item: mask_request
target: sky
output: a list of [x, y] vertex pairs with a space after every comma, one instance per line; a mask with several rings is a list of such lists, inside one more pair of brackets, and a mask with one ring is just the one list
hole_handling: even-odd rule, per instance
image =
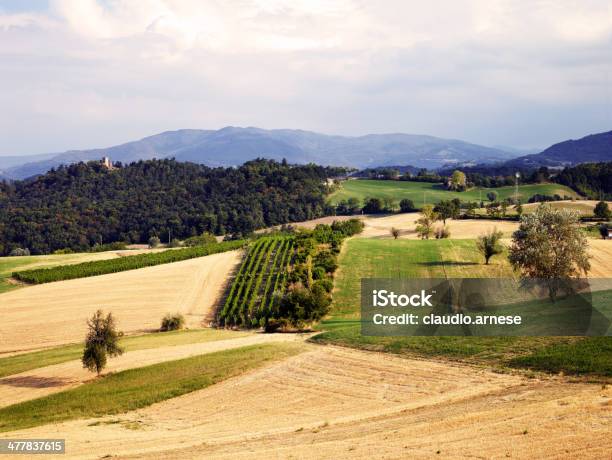
[[341, 135], [400, 132], [460, 139], [484, 145], [539, 149], [560, 141], [612, 129], [612, 2], [608, 0], [416, 0], [216, 0], [0, 0], [0, 155], [16, 155], [110, 146], [167, 130], [186, 128], [217, 129], [228, 125], [302, 129]]

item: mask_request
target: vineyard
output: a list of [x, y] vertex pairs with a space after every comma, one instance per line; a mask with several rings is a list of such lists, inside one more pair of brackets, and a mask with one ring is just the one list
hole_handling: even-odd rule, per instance
[[279, 299], [285, 290], [288, 270], [288, 266], [292, 263], [295, 250], [295, 239], [290, 236], [277, 236], [258, 239], [251, 245], [232, 284], [223, 307], [219, 313], [219, 323], [223, 325], [233, 325], [249, 327], [263, 326], [269, 318], [274, 316], [274, 312], [278, 306]]
[[37, 284], [102, 275], [180, 261], [209, 255], [241, 248], [245, 244], [242, 240], [213, 243], [203, 246], [130, 256], [113, 259], [87, 262], [50, 268], [28, 270], [16, 272], [11, 275], [15, 278], [26, 283]]

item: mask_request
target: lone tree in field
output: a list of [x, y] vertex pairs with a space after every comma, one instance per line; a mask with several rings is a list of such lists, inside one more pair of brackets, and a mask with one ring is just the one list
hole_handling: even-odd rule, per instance
[[439, 216], [433, 209], [432, 205], [424, 205], [421, 211], [421, 217], [415, 222], [417, 223], [416, 230], [419, 235], [422, 239], [429, 239], [433, 232], [433, 227], [434, 223], [438, 220]]
[[400, 230], [394, 227], [392, 227], [390, 231], [391, 235], [396, 239], [398, 238], [400, 234]]
[[486, 195], [489, 201], [492, 202], [496, 201], [498, 196], [497, 192], [493, 191], [489, 192], [488, 191], [487, 195]]
[[82, 358], [83, 367], [99, 375], [106, 365], [107, 359], [107, 355], [113, 357], [117, 356], [122, 354], [124, 350], [118, 345], [118, 341], [121, 334], [116, 331], [116, 326], [114, 318], [110, 312], [105, 318], [102, 310], [98, 310], [87, 323], [89, 330], [85, 342], [85, 346]]
[[611, 212], [609, 208], [608, 203], [604, 201], [599, 201], [601, 202], [598, 202], [594, 209], [594, 213], [595, 217], [603, 219], [609, 219], [611, 215]]
[[609, 230], [607, 225], [606, 224], [602, 224], [599, 226], [599, 230], [601, 237], [602, 235], [602, 239], [607, 239], [609, 236]]
[[462, 191], [466, 189], [467, 182], [465, 173], [459, 170], [456, 170], [452, 173], [449, 184], [451, 190]]
[[554, 302], [560, 288], [573, 278], [577, 278], [582, 274], [586, 275], [590, 267], [589, 257], [587, 251], [588, 246], [586, 237], [579, 227], [579, 215], [576, 211], [568, 210], [556, 210], [547, 204], [541, 204], [533, 214], [522, 215], [520, 227], [513, 235], [509, 255], [509, 259], [513, 266], [521, 270], [523, 278], [537, 278], [547, 280], [549, 296]]
[[487, 233], [482, 235], [477, 238], [476, 244], [478, 251], [482, 254], [485, 259], [485, 264], [488, 265], [490, 258], [494, 256], [503, 252], [503, 248], [500, 241], [503, 235], [503, 233], [494, 228]]

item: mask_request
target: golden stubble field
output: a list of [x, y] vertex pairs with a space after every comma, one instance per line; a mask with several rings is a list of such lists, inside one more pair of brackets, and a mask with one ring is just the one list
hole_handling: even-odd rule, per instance
[[0, 295], [0, 310], [2, 314], [0, 325], [0, 355], [10, 353], [36, 349], [83, 341], [86, 331], [86, 320], [98, 309], [112, 311], [118, 321], [118, 329], [128, 334], [158, 329], [162, 316], [167, 313], [180, 312], [185, 316], [187, 327], [203, 327], [216, 304], [230, 275], [240, 260], [241, 251], [232, 251], [189, 260], [118, 273], [46, 284], [22, 288]]
[[485, 455], [490, 458], [604, 458], [612, 447], [609, 423], [612, 412], [612, 389], [588, 384], [567, 384], [561, 378], [540, 380], [493, 372], [476, 367], [424, 360], [407, 359], [379, 353], [309, 345], [302, 354], [258, 369], [202, 390], [156, 404], [144, 409], [100, 419], [81, 420], [9, 433], [12, 438], [66, 437], [71, 448], [64, 458], [99, 458], [105, 455], [121, 458], [166, 458], [181, 459], [204, 458], [411, 458], [465, 458]]

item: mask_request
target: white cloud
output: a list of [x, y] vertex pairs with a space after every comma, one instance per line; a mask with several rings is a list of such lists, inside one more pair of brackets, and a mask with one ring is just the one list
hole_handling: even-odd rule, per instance
[[[203, 1], [199, 0], [52, 0], [48, 12], [0, 13], [0, 103], [13, 108], [13, 117], [0, 120], [0, 153], [106, 145], [165, 129], [184, 127], [219, 127], [227, 124], [301, 128], [343, 133], [402, 131], [457, 137], [479, 142], [537, 145], [612, 127], [612, 61], [612, 4], [608, 1], [566, 1], [466, 0], [462, 1], [274, 0]], [[29, 123], [36, 123], [37, 138], [22, 134]]]

